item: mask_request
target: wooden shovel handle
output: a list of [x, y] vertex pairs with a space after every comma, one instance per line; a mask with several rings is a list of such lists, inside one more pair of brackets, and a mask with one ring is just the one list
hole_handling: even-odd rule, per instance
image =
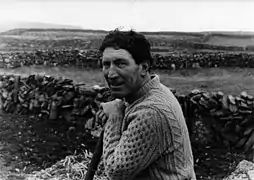
[[103, 137], [104, 131], [103, 129], [100, 135], [99, 139], [96, 145], [95, 151], [94, 152], [90, 163], [89, 166], [88, 170], [86, 174], [85, 180], [93, 180], [94, 176], [100, 161], [103, 151]]

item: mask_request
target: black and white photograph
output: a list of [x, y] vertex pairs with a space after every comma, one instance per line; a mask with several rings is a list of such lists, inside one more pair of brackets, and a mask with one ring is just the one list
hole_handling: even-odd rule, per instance
[[0, 180], [254, 180], [254, 0], [0, 0]]

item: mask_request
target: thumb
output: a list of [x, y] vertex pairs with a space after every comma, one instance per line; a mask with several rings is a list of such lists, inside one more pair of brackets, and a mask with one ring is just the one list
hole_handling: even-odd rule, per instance
[[105, 113], [109, 113], [109, 105], [108, 107], [109, 103], [101, 103], [100, 106], [100, 110], [101, 108], [104, 112]]
[[102, 102], [101, 104], [100, 102], [99, 109], [103, 109], [103, 108], [105, 105], [106, 104]]

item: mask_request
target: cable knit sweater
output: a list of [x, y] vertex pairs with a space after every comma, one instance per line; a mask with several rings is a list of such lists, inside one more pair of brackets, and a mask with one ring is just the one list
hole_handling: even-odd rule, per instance
[[193, 156], [188, 132], [187, 128], [180, 104], [172, 93], [168, 88], [161, 84], [158, 75], [153, 75], [149, 81], [135, 94], [135, 101], [126, 107], [124, 117], [116, 116], [109, 118], [105, 126], [103, 144], [103, 157], [106, 173], [110, 180], [196, 180], [193, 162]]

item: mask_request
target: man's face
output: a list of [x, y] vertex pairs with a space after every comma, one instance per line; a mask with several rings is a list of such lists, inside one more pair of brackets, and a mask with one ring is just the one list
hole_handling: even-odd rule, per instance
[[131, 54], [127, 51], [124, 49], [122, 49], [106, 48], [103, 53], [102, 60], [103, 73], [111, 91], [112, 96], [116, 98], [122, 98], [127, 96], [134, 92], [136, 92], [141, 86], [142, 81], [141, 74], [141, 66], [136, 64], [135, 60], [133, 59]]

